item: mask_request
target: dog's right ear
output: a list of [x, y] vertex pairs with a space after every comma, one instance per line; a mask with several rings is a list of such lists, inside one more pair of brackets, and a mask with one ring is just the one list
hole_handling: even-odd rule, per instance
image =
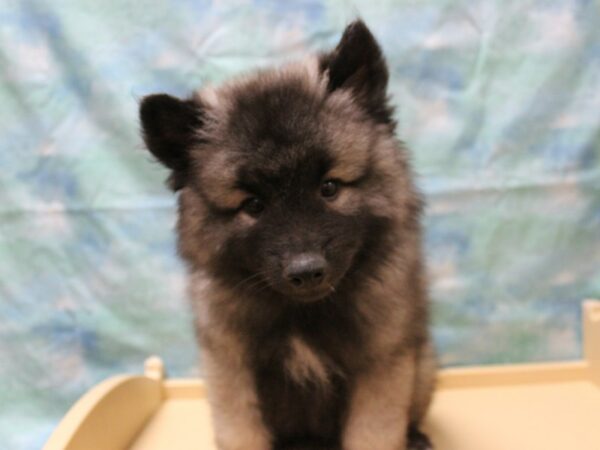
[[355, 99], [375, 120], [385, 123], [393, 123], [392, 110], [388, 105], [387, 99], [388, 69], [381, 48], [371, 32], [362, 20], [356, 20], [347, 26], [336, 48], [331, 52], [321, 55], [320, 62], [321, 71], [328, 74], [328, 90], [332, 92], [341, 89], [350, 91]]
[[144, 140], [149, 151], [163, 164], [172, 171], [168, 181], [171, 188], [176, 191], [180, 189], [185, 185], [190, 163], [189, 152], [193, 144], [198, 141], [197, 134], [202, 125], [202, 110], [200, 105], [192, 99], [183, 100], [164, 94], [146, 96], [142, 101], [140, 107], [140, 119]]

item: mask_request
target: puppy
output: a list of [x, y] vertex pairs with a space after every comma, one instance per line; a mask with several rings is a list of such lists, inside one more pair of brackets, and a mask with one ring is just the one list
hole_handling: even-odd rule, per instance
[[201, 346], [218, 450], [340, 449], [347, 450], [398, 450], [431, 448], [427, 437], [418, 431], [431, 397], [435, 367], [428, 331], [428, 303], [421, 246], [421, 200], [415, 187], [406, 149], [395, 136], [395, 124], [387, 95], [388, 70], [379, 45], [362, 20], [348, 25], [336, 49], [301, 62], [241, 77], [216, 88], [203, 88], [184, 100], [161, 94], [144, 97], [139, 111], [147, 149], [170, 170], [169, 186], [179, 193], [178, 248], [189, 269], [189, 295], [194, 309], [197, 334]]

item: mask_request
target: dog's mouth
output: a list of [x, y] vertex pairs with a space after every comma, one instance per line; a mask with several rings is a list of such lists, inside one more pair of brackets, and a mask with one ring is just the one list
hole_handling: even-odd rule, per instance
[[282, 295], [290, 301], [298, 303], [313, 303], [325, 300], [335, 294], [337, 285], [339, 281], [339, 277], [333, 277], [332, 274], [327, 274], [320, 283], [310, 286], [295, 286], [287, 282], [280, 280], [271, 284], [272, 289]]
[[287, 295], [290, 299], [300, 303], [311, 303], [323, 300], [331, 296], [335, 291], [335, 287], [329, 284], [325, 284], [322, 288], [317, 289], [313, 289], [309, 291], [303, 292], [288, 292]]
[[336, 289], [335, 282], [327, 277], [323, 282], [315, 286], [298, 287], [285, 282], [278, 278], [274, 279], [269, 276], [254, 274], [237, 283], [236, 290], [254, 295], [260, 295], [269, 291], [284, 297], [290, 301], [300, 303], [311, 303], [320, 301], [329, 297], [335, 293]]
[[343, 261], [336, 260], [332, 261], [326, 260], [324, 256], [304, 252], [282, 262], [276, 260], [264, 265], [256, 274], [250, 276], [251, 282], [242, 284], [244, 288], [248, 287], [250, 292], [255, 295], [259, 295], [268, 291], [285, 301], [297, 303], [312, 303], [321, 301], [334, 297], [338, 288], [349, 271]]

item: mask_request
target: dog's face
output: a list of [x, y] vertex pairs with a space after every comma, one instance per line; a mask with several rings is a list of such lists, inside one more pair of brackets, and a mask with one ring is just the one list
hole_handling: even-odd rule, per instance
[[363, 22], [356, 22], [347, 28], [338, 47], [332, 52], [301, 65], [292, 65], [227, 84], [217, 89], [204, 89], [186, 101], [163, 95], [145, 97], [141, 107], [141, 119], [146, 143], [151, 152], [172, 171], [170, 182], [174, 190], [180, 190], [180, 253], [194, 266], [201, 267], [235, 288], [257, 292], [274, 292], [292, 300], [311, 301], [326, 297], [369, 255], [368, 246], [382, 236], [399, 209], [409, 210], [415, 206], [411, 202], [410, 187], [409, 173], [393, 139], [394, 126], [386, 100], [387, 70], [378, 45]]

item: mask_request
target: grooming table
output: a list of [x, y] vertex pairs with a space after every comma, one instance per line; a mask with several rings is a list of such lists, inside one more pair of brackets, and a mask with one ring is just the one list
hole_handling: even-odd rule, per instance
[[[438, 387], [424, 427], [438, 450], [600, 450], [600, 301], [585, 301], [584, 306], [584, 360], [559, 363], [462, 368], [441, 370]], [[146, 360], [144, 376], [117, 376], [107, 380], [90, 390], [71, 408], [45, 446], [45, 450], [215, 450], [204, 383], [195, 379], [166, 379], [162, 361], [155, 356]]]

